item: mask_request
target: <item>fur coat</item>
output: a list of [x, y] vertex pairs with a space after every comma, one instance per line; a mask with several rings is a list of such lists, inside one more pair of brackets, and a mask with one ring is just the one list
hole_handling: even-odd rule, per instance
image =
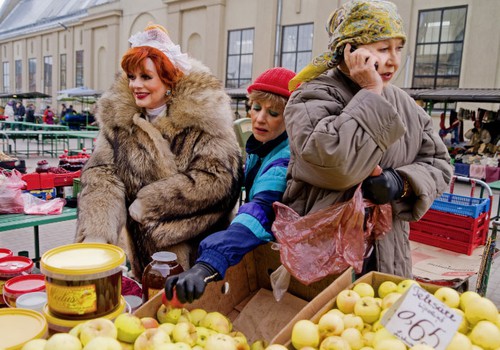
[[[157, 118], [151, 123], [147, 120], [142, 109], [136, 105], [133, 97], [128, 88], [128, 79], [123, 75], [119, 76], [111, 88], [99, 99], [97, 118], [100, 128], [95, 148], [83, 171], [81, 180], [82, 188], [78, 201], [78, 219], [75, 242], [102, 242], [119, 245], [125, 240], [132, 271], [136, 278], [140, 278], [153, 253], [159, 251], [171, 251], [176, 253], [182, 266], [187, 269], [194, 260], [198, 242], [208, 234], [225, 228], [229, 224], [230, 214], [239, 196], [242, 175], [240, 150], [235, 136], [230, 101], [221, 84], [201, 63], [192, 60], [192, 68], [175, 86], [166, 114]], [[142, 218], [138, 222], [129, 214], [129, 207], [137, 198], [140, 203]]]

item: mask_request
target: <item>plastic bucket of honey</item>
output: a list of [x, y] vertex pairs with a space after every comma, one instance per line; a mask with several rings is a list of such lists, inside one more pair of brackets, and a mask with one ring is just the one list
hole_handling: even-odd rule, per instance
[[77, 243], [53, 248], [42, 255], [40, 269], [45, 276], [48, 309], [53, 316], [67, 320], [85, 320], [99, 317], [109, 314], [117, 309], [121, 302], [121, 284], [122, 270], [121, 266], [125, 261], [125, 252], [119, 247], [114, 245], [97, 243]]
[[40, 274], [31, 274], [27, 275], [23, 275], [14, 277], [5, 282], [3, 289], [3, 296], [5, 303], [12, 307], [16, 307], [16, 301], [18, 297], [24, 294], [34, 292], [40, 292], [45, 291], [45, 282], [44, 275]]
[[[56, 317], [49, 309], [47, 303], [43, 308], [42, 313], [48, 322], [48, 326], [50, 334], [64, 332], [62, 333], [66, 333], [79, 324], [89, 320], [69, 320]], [[121, 296], [119, 306], [115, 310], [108, 314], [100, 317], [114, 321], [115, 318], [122, 313], [127, 312], [126, 304], [125, 299]]]
[[9, 257], [9, 256], [13, 256], [13, 252], [10, 249], [6, 248], [0, 248], [0, 258]]
[[0, 338], [0, 348], [3, 349], [10, 350], [21, 349], [24, 344], [31, 340], [35, 339], [46, 338], [48, 335], [48, 325], [44, 316], [40, 313], [34, 310], [11, 308], [0, 309], [0, 328], [2, 336]]

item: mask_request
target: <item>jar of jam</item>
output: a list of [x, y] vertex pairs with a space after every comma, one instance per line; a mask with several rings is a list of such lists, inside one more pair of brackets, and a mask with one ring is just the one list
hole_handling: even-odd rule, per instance
[[177, 260], [177, 256], [174, 252], [161, 251], [153, 254], [152, 257], [153, 261], [145, 268], [142, 278], [143, 303], [150, 299], [160, 291], [164, 289], [167, 277], [178, 274], [184, 271], [181, 265], [178, 264]]
[[0, 259], [0, 307], [6, 307], [7, 305], [4, 299], [3, 292], [4, 284], [10, 279], [17, 276], [31, 274], [34, 266], [33, 262], [30, 258], [21, 256], [9, 256]]

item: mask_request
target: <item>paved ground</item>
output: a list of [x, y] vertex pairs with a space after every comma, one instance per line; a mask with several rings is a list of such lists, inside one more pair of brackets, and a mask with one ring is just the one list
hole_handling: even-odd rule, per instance
[[[41, 254], [50, 249], [62, 245], [72, 243], [75, 232], [76, 220], [44, 225], [40, 227], [40, 248]], [[34, 256], [33, 228], [27, 228], [4, 232], [0, 232], [0, 247], [6, 247], [17, 253], [24, 250], [29, 252], [30, 256]], [[492, 263], [488, 287], [486, 296], [492, 300], [500, 309], [500, 258], [498, 258]], [[51, 166], [57, 166], [58, 162], [57, 158], [30, 156], [30, 158], [22, 157], [18, 158], [26, 160], [28, 172], [34, 171], [37, 160], [46, 159]], [[470, 187], [457, 185], [454, 193], [465, 195], [469, 195]], [[470, 278], [469, 289], [475, 289], [475, 278]], [[493, 208], [496, 210], [498, 203], [498, 193], [494, 199]], [[500, 247], [500, 238], [497, 244]]]

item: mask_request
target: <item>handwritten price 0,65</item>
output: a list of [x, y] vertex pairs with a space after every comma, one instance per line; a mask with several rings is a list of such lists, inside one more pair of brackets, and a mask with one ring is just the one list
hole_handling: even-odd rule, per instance
[[[416, 342], [420, 341], [425, 338], [425, 342], [430, 346], [435, 347], [439, 346], [440, 342], [440, 338], [437, 332], [445, 332], [442, 328], [436, 327], [434, 323], [426, 319], [422, 319], [416, 320], [412, 319], [416, 316], [416, 313], [412, 311], [401, 311], [397, 313], [397, 317], [402, 320], [405, 320], [407, 325], [410, 326], [407, 331], [408, 336], [414, 341]], [[436, 340], [434, 345], [429, 342], [433, 338]]]

